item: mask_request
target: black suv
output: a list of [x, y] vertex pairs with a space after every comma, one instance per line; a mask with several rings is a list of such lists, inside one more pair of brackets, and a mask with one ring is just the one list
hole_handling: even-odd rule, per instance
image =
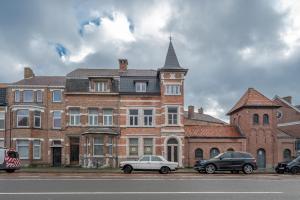
[[298, 157], [291, 161], [287, 162], [288, 161], [279, 163], [278, 164], [275, 169], [275, 170], [277, 173], [282, 174], [285, 172], [291, 173], [294, 174], [300, 173], [300, 156], [298, 156]]
[[237, 152], [227, 151], [229, 152], [222, 153], [215, 157], [211, 159], [207, 160], [198, 160], [194, 166], [194, 169], [199, 172], [205, 172], [209, 174], [215, 173], [215, 171], [230, 171], [233, 173], [239, 173], [239, 171], [243, 171], [246, 174], [250, 174], [254, 172], [252, 171], [257, 169], [256, 161], [254, 157], [250, 154], [245, 152]]

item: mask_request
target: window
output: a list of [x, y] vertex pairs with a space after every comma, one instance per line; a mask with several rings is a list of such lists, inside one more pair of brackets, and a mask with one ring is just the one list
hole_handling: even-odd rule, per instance
[[106, 81], [102, 81], [98, 82], [95, 82], [95, 91], [98, 92], [107, 92], [108, 90], [108, 82]]
[[212, 158], [220, 154], [220, 153], [219, 149], [215, 148], [212, 148], [210, 151], [210, 158]]
[[74, 108], [70, 109], [70, 125], [72, 126], [76, 126], [80, 125], [80, 109], [78, 108]]
[[161, 161], [163, 161], [160, 157], [156, 156], [151, 156], [151, 161], [163, 162]]
[[29, 110], [18, 110], [17, 113], [17, 127], [28, 127], [29, 125]]
[[300, 139], [297, 139], [295, 142], [295, 147], [296, 151], [300, 151]]
[[197, 148], [195, 151], [195, 159], [199, 160], [203, 160], [203, 150], [201, 148]]
[[34, 114], [34, 128], [41, 128], [41, 112], [39, 111], [35, 111]]
[[145, 82], [136, 82], [135, 84], [136, 92], [146, 92], [147, 83]]
[[291, 151], [288, 149], [284, 149], [283, 153], [283, 157], [284, 161], [291, 161]]
[[153, 124], [153, 110], [146, 110], [142, 111], [144, 112], [144, 126], [152, 126]]
[[16, 149], [19, 154], [19, 158], [22, 159], [29, 159], [29, 141], [27, 140], [17, 140], [16, 143]]
[[55, 90], [53, 91], [52, 92], [52, 102], [61, 102], [62, 100], [62, 91], [60, 90]]
[[60, 129], [61, 127], [61, 111], [53, 111], [53, 128], [56, 129]]
[[138, 126], [138, 110], [136, 109], [130, 109], [129, 112], [129, 125], [132, 126]]
[[103, 112], [103, 125], [106, 126], [112, 126], [113, 124], [113, 110], [109, 109], [104, 109]]
[[264, 114], [263, 117], [263, 124], [265, 125], [269, 125], [269, 115], [268, 114]]
[[4, 130], [5, 128], [5, 112], [0, 112], [0, 130]]
[[113, 138], [114, 137], [110, 136], [108, 138], [108, 144], [107, 142], [108, 150], [108, 154], [111, 155], [113, 154]]
[[36, 93], [36, 102], [42, 102], [43, 94], [42, 96], [42, 91], [41, 90], [37, 90]]
[[41, 159], [41, 141], [39, 140], [34, 140], [33, 143], [33, 159]]
[[19, 90], [16, 90], [15, 93], [15, 102], [20, 102], [21, 98], [20, 99], [21, 96], [19, 95], [21, 95]]
[[229, 148], [228, 150], [227, 148], [227, 151], [234, 152], [234, 149], [233, 148]]
[[165, 94], [168, 95], [178, 95], [182, 94], [180, 92], [180, 85], [166, 85], [166, 89]]
[[168, 124], [171, 125], [177, 125], [178, 121], [178, 108], [176, 107], [168, 107]]
[[130, 138], [129, 141], [129, 155], [132, 156], [138, 156], [138, 138]]
[[0, 147], [3, 147], [4, 149], [4, 140], [2, 139], [0, 139]]
[[150, 160], [150, 156], [143, 156], [139, 161], [145, 162], [149, 162]]
[[94, 108], [92, 108], [88, 110], [88, 122], [89, 126], [97, 126], [98, 124], [98, 110]]
[[23, 101], [26, 102], [33, 102], [33, 91], [31, 90], [25, 90], [23, 94], [24, 95], [23, 98], [24, 98]]
[[93, 151], [93, 155], [96, 156], [100, 156], [104, 155], [104, 148], [103, 148], [104, 146], [103, 137], [95, 137], [94, 140]]
[[259, 115], [258, 114], [254, 114], [253, 117], [253, 125], [258, 125], [259, 123]]
[[233, 156], [231, 152], [227, 152], [225, 153], [220, 157], [223, 159], [231, 159]]
[[151, 138], [144, 138], [144, 155], [152, 155], [153, 153], [153, 139]]

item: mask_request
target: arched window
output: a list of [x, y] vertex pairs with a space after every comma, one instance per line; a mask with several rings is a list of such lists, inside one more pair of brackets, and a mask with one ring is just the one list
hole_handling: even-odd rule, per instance
[[268, 114], [264, 114], [263, 117], [263, 123], [264, 125], [268, 125], [269, 123], [269, 115]]
[[291, 151], [288, 149], [284, 149], [283, 153], [283, 157], [284, 161], [290, 161], [291, 159]]
[[253, 117], [253, 125], [258, 125], [259, 123], [259, 115], [258, 114], [254, 114]]
[[229, 148], [228, 150], [227, 148], [227, 151], [234, 152], [234, 149], [233, 148]]
[[202, 160], [203, 160], [203, 150], [201, 148], [197, 148], [195, 151], [195, 159]]
[[218, 148], [212, 148], [210, 151], [210, 158], [212, 158], [220, 154], [220, 152]]

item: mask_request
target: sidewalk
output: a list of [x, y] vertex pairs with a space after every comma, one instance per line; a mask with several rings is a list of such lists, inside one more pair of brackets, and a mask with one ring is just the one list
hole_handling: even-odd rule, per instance
[[[19, 170], [15, 171], [18, 173], [74, 173], [100, 173], [119, 174], [123, 174], [123, 172], [118, 168], [111, 168], [93, 169], [89, 168], [73, 167], [46, 167], [42, 168], [32, 167], [24, 167]], [[179, 169], [175, 172], [172, 173], [175, 173], [195, 174], [199, 173], [197, 172], [192, 168], [181, 168], [183, 169]], [[258, 174], [273, 174], [276, 172], [272, 169], [265, 169], [263, 170], [256, 170], [255, 173]], [[232, 174], [229, 172], [220, 172], [223, 174]], [[152, 172], [139, 172], [142, 173], [154, 173]]]

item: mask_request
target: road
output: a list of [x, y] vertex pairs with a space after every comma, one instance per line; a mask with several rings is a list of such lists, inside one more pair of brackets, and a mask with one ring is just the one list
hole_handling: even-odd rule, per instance
[[126, 200], [139, 199], [146, 200], [150, 199], [179, 200], [187, 200], [191, 199], [204, 200], [276, 200], [293, 200], [300, 199], [300, 176], [282, 175], [220, 175], [203, 175], [197, 174], [193, 175], [175, 174], [165, 175], [149, 174], [116, 175], [110, 174], [103, 175], [83, 174], [69, 174], [65, 175], [57, 174], [19, 174], [9, 175], [0, 173], [0, 199], [5, 200], [9, 199], [16, 200], [56, 200], [60, 199], [73, 200], [77, 200], [81, 199], [90, 200], [96, 199], [107, 200], [119, 199]]

